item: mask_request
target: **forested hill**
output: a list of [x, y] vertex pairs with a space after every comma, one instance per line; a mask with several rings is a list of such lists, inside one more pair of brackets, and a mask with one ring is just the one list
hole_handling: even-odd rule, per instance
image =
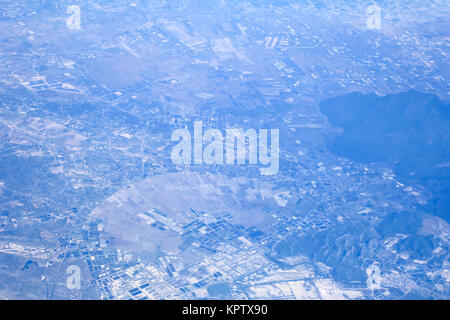
[[424, 186], [434, 194], [434, 199], [427, 205], [426, 210], [450, 221], [450, 133], [450, 105], [441, 101], [437, 96], [414, 91], [394, 94], [381, 97], [373, 94], [352, 93], [322, 101], [320, 105], [321, 110], [328, 118], [330, 124], [343, 128], [344, 132], [330, 141], [329, 148], [334, 154], [360, 162], [367, 163], [375, 162], [384, 163], [393, 169], [397, 175], [411, 183], [418, 183]]

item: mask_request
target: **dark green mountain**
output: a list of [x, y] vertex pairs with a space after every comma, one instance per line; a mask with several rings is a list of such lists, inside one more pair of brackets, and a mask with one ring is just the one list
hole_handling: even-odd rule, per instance
[[374, 94], [353, 93], [323, 101], [320, 105], [321, 110], [328, 118], [330, 123], [344, 129], [343, 134], [333, 138], [329, 144], [329, 148], [334, 154], [360, 162], [367, 163], [376, 162], [385, 164], [393, 169], [396, 174], [406, 182], [423, 185], [434, 195], [434, 199], [423, 209], [450, 221], [450, 196], [449, 192], [450, 182], [450, 110], [449, 105], [440, 100], [437, 96], [413, 91], [402, 93], [381, 97]]

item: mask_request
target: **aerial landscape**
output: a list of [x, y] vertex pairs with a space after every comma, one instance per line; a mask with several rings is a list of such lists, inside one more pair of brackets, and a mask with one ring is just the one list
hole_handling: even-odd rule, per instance
[[415, 299], [448, 300], [450, 296], [450, 18], [450, 2], [443, 0], [388, 1], [384, 0], [36, 0], [10, 1], [0, 1], [0, 299], [151, 300], [227, 299], [232, 300], [384, 300]]

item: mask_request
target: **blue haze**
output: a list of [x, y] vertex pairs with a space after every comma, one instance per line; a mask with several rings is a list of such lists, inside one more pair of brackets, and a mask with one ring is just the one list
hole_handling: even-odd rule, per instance
[[[449, 107], [449, 2], [443, 0], [381, 1], [259, 0], [162, 1], [134, 0], [25, 0], [0, 2], [0, 299], [448, 299], [450, 282]], [[279, 171], [273, 176], [260, 175], [260, 165], [176, 165], [171, 161], [172, 131], [183, 128], [193, 131], [194, 121], [202, 121], [204, 129], [280, 129]], [[375, 3], [380, 9], [380, 29], [368, 28], [368, 8]], [[80, 9], [80, 26], [76, 24], [76, 9]]]

